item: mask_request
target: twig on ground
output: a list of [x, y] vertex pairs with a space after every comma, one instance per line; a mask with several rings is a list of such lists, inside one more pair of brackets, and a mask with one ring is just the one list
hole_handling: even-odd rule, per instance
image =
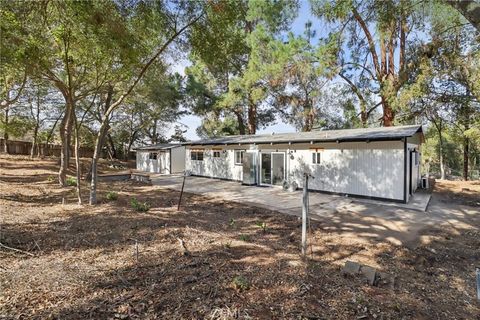
[[185, 245], [185, 243], [183, 239], [179, 238], [177, 238], [180, 244], [181, 250], [183, 255], [188, 255], [189, 253]]
[[31, 253], [26, 251], [11, 247], [7, 246], [0, 242], [0, 247], [14, 251], [20, 253], [26, 254], [32, 256], [33, 256], [35, 255]]

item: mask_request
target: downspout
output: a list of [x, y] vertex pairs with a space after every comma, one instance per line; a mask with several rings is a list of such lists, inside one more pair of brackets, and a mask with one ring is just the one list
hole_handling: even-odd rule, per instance
[[404, 177], [403, 190], [404, 194], [403, 199], [404, 203], [406, 203], [408, 202], [407, 197], [407, 138], [405, 137], [403, 138], [404, 142]]

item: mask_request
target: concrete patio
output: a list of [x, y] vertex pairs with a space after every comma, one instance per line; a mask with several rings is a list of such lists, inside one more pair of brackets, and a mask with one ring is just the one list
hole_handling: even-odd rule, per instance
[[[426, 207], [426, 201], [430, 199], [430, 194], [425, 195], [420, 193], [414, 203], [400, 204], [311, 192], [309, 196], [310, 208], [310, 215], [313, 220], [320, 222], [324, 230], [340, 233], [358, 240], [386, 240], [394, 244], [414, 246], [418, 242], [427, 241], [420, 231], [428, 227], [441, 225], [452, 226], [460, 231], [470, 229], [478, 223], [479, 212], [477, 208], [471, 207], [446, 204], [440, 201], [432, 201], [426, 212], [421, 209]], [[270, 187], [245, 186], [236, 182], [190, 176], [186, 178], [184, 191], [190, 193], [197, 194], [220, 200], [231, 201], [301, 217], [302, 209], [302, 191], [291, 192], [285, 191], [280, 188]], [[180, 190], [182, 185], [183, 177], [172, 175], [149, 175], [152, 183], [156, 187]]]

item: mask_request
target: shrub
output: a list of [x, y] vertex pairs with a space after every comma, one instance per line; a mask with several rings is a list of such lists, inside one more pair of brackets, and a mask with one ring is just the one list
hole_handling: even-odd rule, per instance
[[247, 242], [250, 241], [250, 237], [248, 235], [242, 234], [240, 236], [240, 240]]
[[137, 199], [136, 198], [132, 198], [130, 203], [131, 203], [132, 208], [139, 212], [147, 212], [150, 208], [149, 204], [146, 202], [142, 203], [137, 201]]
[[263, 233], [265, 233], [267, 228], [267, 226], [266, 222], [259, 221], [255, 224], [262, 229]]
[[118, 199], [118, 193], [114, 191], [109, 191], [106, 195], [106, 199], [110, 201], [114, 201]]
[[77, 186], [77, 182], [76, 178], [72, 177], [67, 177], [66, 182], [67, 186]]
[[241, 276], [235, 276], [232, 281], [232, 287], [238, 291], [244, 291], [249, 289], [249, 285], [248, 281], [245, 277]]

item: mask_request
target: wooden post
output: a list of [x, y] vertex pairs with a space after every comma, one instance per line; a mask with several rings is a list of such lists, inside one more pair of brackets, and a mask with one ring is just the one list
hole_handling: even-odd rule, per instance
[[477, 299], [480, 303], [480, 267], [477, 267], [476, 270], [476, 276], [477, 292]]
[[186, 173], [184, 173], [183, 177], [183, 181], [180, 195], [178, 204], [177, 211], [181, 210], [180, 209], [181, 201], [184, 189], [185, 181], [186, 177]]
[[309, 175], [305, 173], [304, 176], [303, 194], [302, 203], [302, 255], [306, 257], [307, 249], [307, 231], [308, 209], [308, 177]]

